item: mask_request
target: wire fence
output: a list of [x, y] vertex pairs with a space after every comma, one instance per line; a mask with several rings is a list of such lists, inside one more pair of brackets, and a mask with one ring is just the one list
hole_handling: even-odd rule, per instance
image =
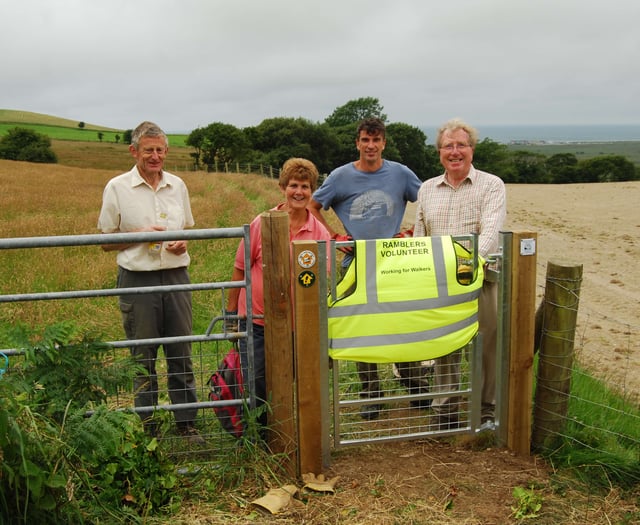
[[205, 171], [209, 173], [229, 173], [252, 174], [258, 175], [273, 179], [278, 179], [280, 173], [280, 169], [272, 166], [259, 163], [220, 162], [216, 161], [213, 165], [209, 166], [193, 163], [167, 163], [167, 167], [169, 171], [178, 172], [186, 172]]
[[[607, 466], [623, 457], [639, 463], [640, 459], [640, 373], [636, 356], [640, 339], [640, 325], [627, 322], [587, 305], [578, 305], [578, 296], [574, 304], [565, 306], [553, 304], [559, 315], [566, 314], [561, 310], [573, 310], [569, 313], [577, 316], [577, 328], [574, 338], [566, 341], [573, 352], [570, 361], [555, 362], [559, 377], [567, 377], [567, 386], [560, 381], [555, 384], [541, 381], [538, 376], [537, 389], [545, 389], [556, 396], [557, 404], [565, 406], [552, 410], [538, 402], [538, 390], [536, 394], [536, 425], [541, 425], [546, 440], [537, 448], [551, 455], [558, 453], [565, 455], [564, 449], [573, 449], [573, 454], [577, 456], [576, 450], [580, 449], [585, 457]], [[553, 332], [543, 325], [541, 331], [542, 341], [545, 337], [568, 338], [570, 334]], [[564, 283], [569, 288], [580, 290], [580, 283]], [[539, 361], [545, 359], [542, 346]], [[636, 472], [635, 481], [640, 481], [640, 472]], [[609, 366], [602, 365], [609, 360]]]

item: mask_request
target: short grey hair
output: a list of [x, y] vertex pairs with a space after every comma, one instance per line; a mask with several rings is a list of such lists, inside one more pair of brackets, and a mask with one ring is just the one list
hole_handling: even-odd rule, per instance
[[437, 149], [440, 149], [442, 142], [442, 138], [445, 133], [459, 130], [463, 130], [468, 134], [471, 148], [475, 148], [478, 141], [478, 133], [476, 129], [468, 124], [460, 118], [453, 118], [440, 127], [437, 134], [436, 145]]
[[167, 147], [168, 147], [169, 143], [168, 138], [163, 130], [156, 124], [152, 122], [148, 121], [144, 121], [135, 128], [132, 133], [131, 140], [131, 144], [137, 149], [139, 142], [142, 137], [159, 137], [163, 138]]

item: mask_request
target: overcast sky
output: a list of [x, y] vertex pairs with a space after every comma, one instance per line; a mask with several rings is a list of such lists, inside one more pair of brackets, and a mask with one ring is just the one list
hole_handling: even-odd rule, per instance
[[475, 125], [538, 124], [640, 124], [640, 0], [464, 0], [448, 1], [422, 0], [225, 0], [0, 0], [0, 108], [32, 111], [120, 129], [134, 128], [141, 120], [153, 120], [169, 132], [185, 132], [218, 121], [246, 128], [271, 117], [302, 117], [320, 123], [338, 107], [360, 97], [376, 97], [391, 121], [422, 127], [436, 126], [452, 117], [461, 117]]

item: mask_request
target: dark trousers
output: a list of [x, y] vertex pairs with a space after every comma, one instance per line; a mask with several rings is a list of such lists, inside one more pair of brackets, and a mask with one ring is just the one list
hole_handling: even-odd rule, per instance
[[[421, 362], [408, 362], [404, 363], [396, 363], [396, 367], [400, 376], [400, 381], [409, 394], [420, 394], [429, 392], [429, 377], [425, 372], [424, 368]], [[359, 378], [361, 382], [361, 386], [360, 397], [364, 399], [383, 397], [383, 393], [381, 389], [377, 363], [356, 362]]]
[[[192, 309], [191, 292], [176, 292], [166, 293], [160, 292], [148, 294], [126, 294], [120, 296], [120, 306], [124, 328], [127, 338], [131, 340], [192, 335]], [[191, 356], [191, 343], [187, 342], [163, 344], [168, 374], [168, 393], [172, 404], [197, 403], [197, 398]], [[154, 406], [158, 404], [158, 379], [156, 368], [159, 344], [132, 346], [131, 353], [146, 370], [147, 374], [138, 376], [134, 379], [135, 407]], [[119, 267], [117, 287], [124, 288], [166, 285], [185, 284], [190, 282], [187, 268], [182, 268], [144, 272], [134, 272]], [[175, 411], [174, 416], [178, 425], [193, 425], [197, 412], [197, 408]]]
[[[254, 323], [252, 324], [253, 336], [253, 367], [255, 391], [256, 403], [256, 408], [263, 406], [265, 404], [267, 396], [266, 378], [265, 345], [264, 326]], [[250, 393], [249, 372], [249, 358], [247, 344], [247, 340], [243, 338], [238, 343], [240, 352], [241, 362], [245, 391]], [[265, 410], [258, 418], [258, 423], [264, 428], [267, 423], [267, 414]], [[239, 331], [246, 331], [246, 320], [240, 320], [239, 325]]]

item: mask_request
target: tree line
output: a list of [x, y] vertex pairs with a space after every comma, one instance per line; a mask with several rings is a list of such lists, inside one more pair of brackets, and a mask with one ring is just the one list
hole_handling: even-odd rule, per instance
[[[280, 166], [290, 157], [305, 157], [314, 162], [321, 173], [329, 173], [333, 168], [354, 160], [356, 131], [358, 124], [363, 118], [377, 117], [386, 122], [387, 142], [384, 157], [408, 165], [422, 181], [443, 173], [436, 147], [426, 143], [427, 137], [421, 129], [404, 123], [389, 123], [378, 98], [366, 97], [350, 101], [338, 108], [322, 122], [316, 123], [306, 119], [281, 117], [266, 119], [256, 126], [241, 129], [227, 123], [215, 122], [192, 131], [187, 137], [186, 144], [194, 148], [192, 156], [197, 169], [213, 170], [215, 166], [238, 163]], [[563, 183], [638, 180], [636, 166], [624, 156], [615, 155], [601, 156], [579, 161], [575, 155], [566, 153], [549, 156], [527, 151], [512, 151], [505, 145], [486, 138], [475, 147], [474, 164], [477, 168], [496, 174], [507, 183]]]
[[[303, 118], [278, 117], [266, 119], [256, 126], [241, 128], [222, 122], [215, 122], [191, 131], [185, 142], [194, 150], [191, 154], [195, 169], [214, 171], [218, 166], [244, 164], [279, 167], [290, 157], [303, 157], [313, 161], [321, 173], [329, 173], [333, 168], [354, 160], [357, 124], [364, 118], [375, 117], [385, 120], [387, 131], [387, 143], [383, 157], [408, 165], [422, 181], [442, 173], [437, 147], [427, 144], [427, 136], [420, 128], [404, 123], [390, 123], [379, 100], [373, 97], [364, 97], [350, 101], [334, 110], [323, 122], [316, 122]], [[477, 144], [474, 154], [474, 166], [497, 175], [506, 183], [555, 183], [604, 182], [638, 180], [639, 174], [633, 162], [621, 155], [609, 155], [580, 160], [572, 153], [562, 153], [549, 156], [524, 150], [513, 151], [505, 145], [486, 138]], [[50, 139], [46, 136], [26, 129], [16, 128], [0, 139], [0, 158], [38, 162], [56, 162], [56, 157], [50, 146]], [[129, 144], [132, 130], [123, 132], [123, 142]]]

